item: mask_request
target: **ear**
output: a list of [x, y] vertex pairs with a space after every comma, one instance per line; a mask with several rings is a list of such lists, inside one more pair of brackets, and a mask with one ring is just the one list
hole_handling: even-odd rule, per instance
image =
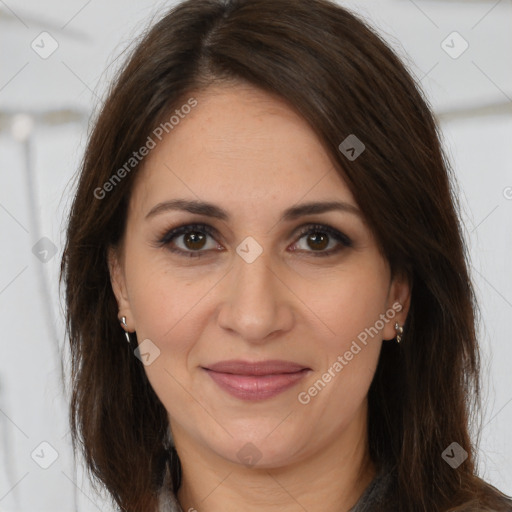
[[[133, 318], [131, 312], [130, 304], [127, 292], [126, 283], [122, 258], [117, 247], [112, 246], [108, 248], [108, 265], [110, 276], [111, 285], [118, 305], [119, 313], [119, 318], [126, 317], [126, 322], [129, 327], [133, 322]], [[134, 329], [123, 327], [126, 331], [133, 332]]]
[[403, 272], [396, 274], [391, 281], [389, 289], [386, 307], [386, 316], [392, 320], [387, 322], [383, 330], [383, 339], [390, 340], [396, 337], [395, 322], [402, 326], [404, 325], [409, 311], [412, 286], [410, 278]]

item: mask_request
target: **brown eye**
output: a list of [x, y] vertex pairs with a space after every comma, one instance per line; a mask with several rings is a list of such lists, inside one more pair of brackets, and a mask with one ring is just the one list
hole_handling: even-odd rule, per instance
[[329, 226], [319, 225], [310, 225], [301, 231], [299, 240], [294, 245], [293, 251], [299, 250], [301, 252], [309, 253], [314, 256], [328, 256], [339, 252], [346, 248], [352, 247], [353, 243], [351, 239], [344, 234]]
[[[158, 245], [167, 247], [172, 252], [189, 257], [199, 257], [211, 250], [219, 249], [219, 245], [214, 241], [215, 230], [206, 225], [197, 224], [187, 225], [178, 227], [167, 232], [158, 240]], [[208, 237], [212, 240], [208, 247]]]
[[315, 250], [324, 250], [328, 245], [329, 241], [329, 237], [322, 233], [318, 232], [314, 232], [307, 236], [307, 242], [310, 247]]
[[204, 246], [206, 241], [206, 237], [203, 233], [194, 231], [189, 233], [190, 234], [183, 235], [183, 242], [188, 249], [195, 250], [201, 250]]

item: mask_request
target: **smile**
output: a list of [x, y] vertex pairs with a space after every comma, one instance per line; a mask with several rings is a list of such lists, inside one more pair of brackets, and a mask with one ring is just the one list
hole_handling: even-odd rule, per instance
[[272, 398], [294, 386], [306, 376], [311, 370], [307, 369], [287, 373], [260, 375], [247, 375], [219, 372], [204, 368], [204, 369], [216, 384], [222, 389], [233, 396], [240, 399], [247, 400], [259, 400]]

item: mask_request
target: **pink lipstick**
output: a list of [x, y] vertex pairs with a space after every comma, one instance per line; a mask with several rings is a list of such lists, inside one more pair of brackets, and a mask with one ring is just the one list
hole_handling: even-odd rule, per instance
[[312, 370], [306, 366], [288, 361], [278, 360], [269, 360], [258, 362], [250, 362], [239, 360], [230, 360], [216, 363], [203, 368], [220, 388], [237, 398], [245, 400], [259, 400], [271, 398], [289, 389], [305, 377]]

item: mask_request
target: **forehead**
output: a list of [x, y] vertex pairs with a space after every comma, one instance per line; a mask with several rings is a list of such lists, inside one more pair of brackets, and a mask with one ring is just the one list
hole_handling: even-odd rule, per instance
[[181, 118], [178, 124], [156, 144], [144, 161], [133, 192], [132, 201], [136, 209], [147, 212], [155, 204], [175, 197], [204, 200], [223, 205], [226, 209], [249, 214], [255, 208], [283, 209], [301, 200], [329, 199], [355, 203], [348, 188], [334, 167], [334, 163], [311, 127], [283, 100], [258, 89], [245, 86], [216, 86], [193, 96], [198, 104]]

